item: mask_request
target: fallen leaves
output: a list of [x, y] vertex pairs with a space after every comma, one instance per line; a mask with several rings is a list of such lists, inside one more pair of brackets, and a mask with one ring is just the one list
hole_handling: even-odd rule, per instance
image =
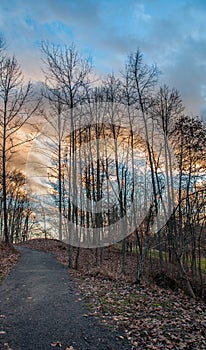
[[62, 343], [59, 341], [55, 341], [57, 342], [52, 342], [49, 344], [53, 347], [62, 347]]
[[[62, 347], [62, 343], [59, 341], [54, 341], [56, 342], [52, 342], [50, 343], [51, 347]], [[65, 350], [75, 350], [73, 346], [69, 346], [68, 348], [67, 346]]]
[[89, 277], [85, 278], [78, 276], [75, 279], [79, 288], [84, 295], [93, 315], [101, 317], [103, 323], [118, 331], [124, 331], [126, 337], [137, 349], [198, 349], [206, 349], [206, 305], [202, 302], [191, 299], [179, 290], [175, 293], [169, 290], [163, 290], [156, 286], [150, 286], [145, 284], [139, 289], [122, 281], [115, 282], [110, 280], [104, 280], [104, 283], [98, 278]]
[[18, 253], [15, 249], [8, 246], [4, 243], [0, 241], [0, 281], [9, 273], [13, 266], [17, 263], [19, 256], [19, 251]]
[[4, 343], [3, 346], [3, 350], [12, 350], [12, 347], [11, 349], [8, 343]]
[[0, 330], [0, 337], [5, 335], [6, 333], [6, 332], [2, 330], [1, 332]]

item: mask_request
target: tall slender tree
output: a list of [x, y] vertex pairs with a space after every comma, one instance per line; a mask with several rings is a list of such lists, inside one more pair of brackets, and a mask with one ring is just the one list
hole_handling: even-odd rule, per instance
[[[90, 82], [90, 75], [92, 67], [90, 58], [86, 59], [81, 56], [74, 44], [72, 44], [63, 48], [44, 42], [43, 42], [41, 47], [44, 58], [44, 71], [47, 85], [50, 92], [50, 102], [55, 104], [58, 100], [58, 105], [62, 104], [69, 118], [71, 134], [68, 140], [70, 141], [68, 149], [69, 158], [68, 174], [70, 187], [69, 188], [68, 215], [68, 222], [75, 222], [77, 219], [77, 213], [76, 208], [72, 205], [71, 196], [76, 196], [77, 192], [76, 187], [75, 138], [76, 133], [75, 128], [76, 126], [74, 118], [74, 108], [87, 99]], [[73, 249], [71, 243], [69, 246], [69, 267], [72, 267], [72, 261]], [[72, 232], [69, 232], [69, 241], [72, 243]], [[60, 145], [59, 152], [59, 156], [61, 156], [61, 145]], [[58, 179], [62, 179], [60, 175]], [[60, 109], [56, 112], [59, 113]]]
[[[129, 55], [128, 60], [125, 67], [124, 78], [125, 76], [127, 84], [126, 95], [127, 103], [133, 107], [141, 116], [144, 128], [146, 148], [149, 166], [150, 167], [152, 187], [153, 194], [154, 208], [149, 210], [149, 215], [148, 213], [147, 219], [152, 221], [153, 216], [152, 209], [157, 216], [158, 211], [158, 203], [157, 198], [158, 192], [157, 185], [155, 179], [155, 166], [153, 156], [153, 141], [154, 140], [150, 139], [151, 134], [150, 111], [154, 103], [154, 93], [158, 80], [159, 71], [156, 65], [150, 66], [144, 63], [143, 56], [140, 50], [138, 48], [133, 54]], [[139, 283], [142, 270], [142, 265], [141, 261], [145, 260], [145, 255], [147, 251], [147, 233], [145, 235], [146, 240], [144, 246], [145, 246], [144, 253], [140, 258], [139, 268], [137, 271], [137, 282]], [[147, 226], [148, 231], [149, 229], [149, 222]]]
[[28, 141], [30, 137], [23, 139], [18, 136], [18, 133], [36, 111], [40, 103], [35, 101], [32, 92], [32, 86], [31, 82], [24, 84], [23, 76], [19, 65], [15, 57], [9, 57], [3, 47], [0, 51], [0, 154], [1, 158], [2, 180], [3, 215], [4, 235], [5, 242], [8, 244], [10, 243], [8, 227], [8, 219], [7, 194], [8, 192], [6, 179], [9, 166], [9, 162], [14, 152], [16, 151], [17, 147]]

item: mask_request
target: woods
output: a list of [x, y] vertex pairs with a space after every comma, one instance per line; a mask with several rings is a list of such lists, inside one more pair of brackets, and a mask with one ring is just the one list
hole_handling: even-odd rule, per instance
[[[37, 98], [33, 95], [31, 83], [25, 84], [20, 68], [15, 57], [9, 57], [2, 41], [0, 55], [0, 91], [1, 191], [1, 239], [9, 244], [37, 236], [54, 237], [69, 243], [68, 258], [68, 267], [78, 268], [79, 257], [85, 248], [95, 251], [96, 265], [101, 267], [105, 247], [111, 245], [121, 252], [121, 269], [122, 275], [126, 274], [125, 263], [132, 253], [136, 259], [135, 281], [138, 286], [147, 277], [145, 266], [158, 266], [153, 278], [159, 273], [161, 278], [170, 278], [174, 280], [193, 297], [198, 296], [205, 298], [206, 249], [205, 233], [206, 221], [206, 127], [200, 118], [186, 115], [180, 92], [166, 85], [160, 86], [158, 82], [160, 72], [156, 66], [146, 64], [142, 53], [138, 48], [134, 53], [129, 55], [120, 73], [113, 73], [103, 78], [97, 78], [90, 58], [85, 58], [79, 53], [74, 44], [63, 48], [43, 42], [41, 48], [45, 81], [42, 87], [41, 95]], [[26, 175], [12, 164], [14, 153], [22, 143], [32, 142], [33, 136], [25, 135], [23, 139], [21, 132], [33, 117], [43, 122], [44, 127], [37, 132], [31, 148], [36, 157], [32, 162], [30, 156], [27, 166], [31, 175], [42, 172], [40, 181], [28, 187]], [[31, 193], [36, 185], [39, 193]]]
[[[0, 121], [1, 126], [0, 133], [1, 146], [0, 144], [1, 162], [0, 166], [1, 170], [1, 231], [3, 240], [8, 244], [13, 243], [14, 235], [14, 230], [18, 236], [23, 229], [20, 223], [23, 219], [23, 212], [26, 218], [25, 212], [28, 206], [20, 203], [29, 202], [27, 197], [23, 187], [25, 183], [24, 175], [20, 171], [13, 169], [12, 158], [19, 147], [24, 143], [31, 141], [30, 137], [25, 135], [25, 139], [22, 139], [21, 130], [31, 117], [36, 111], [39, 103], [35, 102], [32, 96], [32, 86], [30, 82], [25, 85], [21, 70], [15, 57], [9, 57], [5, 49], [5, 44], [1, 38], [0, 47]], [[19, 204], [21, 207], [21, 211], [16, 211], [17, 207], [19, 210]]]

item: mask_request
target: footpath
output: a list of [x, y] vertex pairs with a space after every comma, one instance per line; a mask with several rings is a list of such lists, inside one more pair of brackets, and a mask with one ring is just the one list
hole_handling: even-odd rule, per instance
[[122, 339], [119, 335], [101, 325], [98, 319], [90, 315], [83, 302], [75, 289], [72, 281], [66, 268], [56, 261], [55, 257], [51, 254], [22, 247], [17, 247], [21, 252], [21, 256], [17, 264], [10, 273], [0, 285], [0, 349], [25, 350], [45, 350], [62, 348], [60, 349], [65, 350], [131, 350], [132, 346], [126, 339]]

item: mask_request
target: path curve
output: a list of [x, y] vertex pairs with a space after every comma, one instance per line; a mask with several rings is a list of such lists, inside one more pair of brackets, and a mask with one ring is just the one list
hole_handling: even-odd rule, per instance
[[118, 338], [117, 334], [103, 327], [95, 317], [87, 316], [88, 312], [76, 291], [69, 275], [65, 267], [58, 263], [52, 254], [23, 247], [17, 247], [21, 252], [21, 257], [16, 265], [0, 286], [0, 349], [9, 349], [3, 344], [7, 343], [12, 350], [41, 350], [58, 349], [58, 347], [52, 347], [50, 342], [61, 342], [62, 346], [61, 349], [64, 350], [68, 347], [73, 346], [74, 350], [131, 350], [132, 346], [125, 340]]

